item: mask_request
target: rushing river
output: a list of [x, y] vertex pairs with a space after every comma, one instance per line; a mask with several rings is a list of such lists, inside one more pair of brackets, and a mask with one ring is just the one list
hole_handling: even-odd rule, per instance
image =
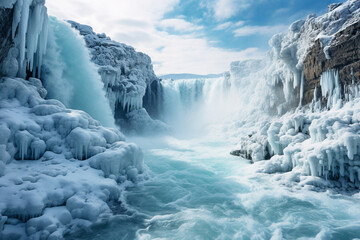
[[82, 234], [81, 239], [228, 239], [353, 239], [360, 236], [360, 198], [325, 192], [314, 192], [304, 188], [294, 191], [287, 187], [279, 184], [268, 175], [255, 174], [252, 170], [252, 166], [247, 160], [229, 155], [229, 143], [224, 143], [199, 139], [187, 140], [179, 140], [172, 138], [164, 138], [160, 141], [151, 139], [133, 139], [144, 149], [146, 166], [148, 166], [149, 178], [124, 191], [121, 202], [114, 204], [113, 208], [119, 214], [106, 223], [96, 225], [89, 234]]

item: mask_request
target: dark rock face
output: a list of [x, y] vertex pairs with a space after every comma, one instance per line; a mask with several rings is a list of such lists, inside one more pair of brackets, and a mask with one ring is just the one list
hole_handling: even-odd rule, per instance
[[356, 83], [360, 82], [360, 21], [335, 34], [337, 35], [335, 37], [332, 41], [328, 51], [331, 59], [327, 59], [319, 40], [317, 40], [312, 48], [310, 48], [309, 52], [304, 61], [304, 77], [305, 81], [304, 92], [304, 104], [310, 103], [312, 101], [315, 87], [319, 87], [321, 74], [327, 70], [332, 69], [338, 69], [340, 81], [343, 87], [344, 86], [351, 84], [353, 80]]
[[13, 43], [11, 35], [12, 28], [8, 26], [12, 26], [13, 13], [13, 9], [11, 8], [0, 8], [0, 66], [6, 57]]

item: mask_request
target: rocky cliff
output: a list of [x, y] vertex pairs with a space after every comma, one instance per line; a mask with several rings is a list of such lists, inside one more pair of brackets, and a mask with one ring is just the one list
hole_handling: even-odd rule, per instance
[[305, 81], [304, 92], [304, 100], [303, 104], [307, 104], [311, 102], [314, 97], [314, 89], [317, 87], [321, 88], [320, 83], [321, 74], [327, 70], [332, 69], [337, 69], [339, 72], [339, 79], [342, 86], [342, 97], [344, 98], [347, 91], [346, 86], [356, 83], [359, 83], [360, 79], [360, 18], [359, 21], [349, 26], [337, 33], [329, 46], [327, 50], [329, 56], [326, 56], [323, 49], [321, 41], [317, 40], [313, 46], [309, 50], [304, 62], [304, 77]]
[[[243, 114], [238, 124], [250, 128], [243, 128], [239, 133], [240, 141], [231, 153], [251, 160], [256, 164], [260, 172], [270, 173], [281, 172], [287, 172], [286, 176], [297, 182], [303, 181], [304, 186], [308, 184], [305, 179], [310, 179], [323, 187], [332, 186], [347, 186], [360, 188], [360, 167], [359, 114], [360, 80], [360, 0], [349, 0], [341, 4], [333, 4], [329, 6], [329, 12], [321, 16], [310, 15], [304, 20], [297, 21], [290, 26], [288, 32], [274, 35], [270, 41], [271, 50], [263, 65], [256, 64], [251, 73], [251, 79], [258, 79], [251, 96], [257, 100], [251, 105], [249, 113]], [[242, 75], [231, 73], [236, 82], [246, 81]], [[241, 70], [240, 66], [234, 65], [237, 69]], [[328, 180], [321, 183], [321, 178]], [[249, 80], [247, 85], [252, 86]]]

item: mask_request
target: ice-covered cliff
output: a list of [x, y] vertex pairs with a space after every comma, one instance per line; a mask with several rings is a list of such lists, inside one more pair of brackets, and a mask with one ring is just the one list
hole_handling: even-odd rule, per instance
[[[258, 79], [257, 84], [250, 90], [258, 101], [248, 107], [257, 121], [243, 115], [242, 121], [253, 123], [251, 127], [238, 129], [242, 139], [232, 153], [252, 160], [259, 167], [259, 171], [268, 173], [287, 172], [291, 175], [287, 180], [310, 182], [324, 186], [324, 183], [317, 179], [335, 180], [327, 182], [325, 185], [360, 187], [360, 151], [358, 138], [360, 123], [358, 117], [360, 107], [358, 103], [359, 91], [359, 47], [360, 0], [350, 0], [342, 4], [334, 4], [329, 6], [329, 12], [321, 16], [310, 15], [304, 20], [297, 21], [290, 26], [287, 33], [274, 35], [270, 41], [271, 50], [266, 60], [266, 67], [262, 69], [254, 62], [253, 73], [253, 79]], [[239, 82], [246, 80], [241, 74], [244, 70], [244, 66], [234, 64], [230, 77]]]
[[[105, 90], [115, 117], [116, 122], [127, 131], [140, 133], [149, 132], [162, 132], [168, 129], [166, 125], [158, 120], [154, 120], [150, 117], [156, 118], [157, 108], [158, 104], [156, 91], [160, 81], [156, 76], [154, 72], [150, 57], [143, 53], [135, 51], [133, 47], [114, 41], [104, 34], [96, 34], [90, 26], [84, 25], [71, 21], [69, 21], [73, 28], [77, 29], [84, 38], [87, 46], [90, 50], [93, 62], [99, 67], [98, 71], [104, 84]], [[148, 110], [153, 116], [149, 117]]]
[[[0, 239], [63, 239], [64, 234], [70, 233], [80, 228], [86, 228], [96, 222], [106, 221], [113, 213], [110, 202], [117, 202], [124, 187], [138, 181], [144, 171], [142, 152], [135, 144], [126, 143], [123, 134], [115, 128], [105, 128], [101, 124], [113, 125], [113, 115], [103, 89], [103, 84], [95, 66], [90, 60], [90, 56], [83, 39], [71, 28], [70, 24], [48, 18], [44, 0], [0, 0], [0, 41], [2, 45], [0, 51]], [[68, 109], [65, 105], [78, 109]], [[81, 104], [87, 101], [88, 105]], [[52, 98], [58, 98], [61, 102]]]
[[[347, 59], [348, 62], [354, 62], [358, 61], [356, 51], [356, 43], [350, 42], [346, 48], [337, 49], [338, 54], [336, 57], [333, 50], [343, 45], [347, 38], [353, 38], [356, 36], [353, 31], [344, 32], [346, 29], [355, 28], [359, 21], [360, 11], [360, 2], [357, 0], [350, 0], [342, 4], [334, 4], [329, 6], [329, 12], [321, 16], [310, 15], [304, 20], [300, 20], [293, 23], [289, 28], [287, 33], [274, 35], [270, 41], [271, 50], [270, 53], [270, 61], [265, 71], [267, 81], [271, 86], [280, 85], [283, 89], [283, 96], [284, 100], [282, 104], [278, 106], [268, 106], [273, 111], [279, 113], [284, 113], [288, 110], [302, 104], [308, 104], [313, 98], [313, 94], [315, 87], [320, 85], [319, 81], [315, 84], [310, 81], [313, 80], [312, 74], [316, 75], [315, 79], [320, 80], [321, 74], [327, 70], [334, 69], [341, 71], [346, 63], [345, 58], [349, 57], [344, 55], [348, 51], [353, 54], [353, 59]], [[308, 56], [317, 54], [323, 59], [320, 61]], [[332, 92], [328, 92], [328, 96], [333, 97]], [[339, 63], [334, 64], [335, 60]], [[338, 98], [344, 97], [339, 95]], [[352, 45], [355, 48], [351, 49]], [[320, 70], [318, 65], [321, 65]], [[319, 89], [318, 93], [322, 92]]]

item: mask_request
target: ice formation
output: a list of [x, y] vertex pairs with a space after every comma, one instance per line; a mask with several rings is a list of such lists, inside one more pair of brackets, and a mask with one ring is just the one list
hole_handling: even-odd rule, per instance
[[277, 120], [273, 120], [270, 124], [265, 124], [252, 136], [244, 138], [241, 148], [250, 155], [249, 157], [255, 162], [265, 159], [265, 153], [270, 160], [259, 163], [260, 171], [268, 173], [283, 172], [291, 171], [295, 174], [296, 172], [317, 177], [322, 177], [328, 180], [337, 180], [333, 183], [337, 186], [345, 184], [355, 187], [360, 187], [359, 162], [359, 129], [360, 123], [358, 117], [360, 111], [359, 98], [354, 101], [347, 103], [341, 109], [334, 108], [325, 112], [306, 112], [290, 113], [286, 114]]
[[[134, 144], [124, 142], [124, 135], [116, 128], [106, 128], [101, 125], [114, 126], [114, 120], [110, 105], [105, 96], [104, 86], [95, 66], [90, 60], [90, 56], [84, 41], [68, 23], [48, 18], [44, 0], [1, 0], [0, 5], [5, 21], [0, 23], [2, 29], [9, 29], [7, 33], [1, 36], [3, 45], [0, 51], [0, 239], [61, 239], [66, 234], [107, 219], [113, 214], [108, 201], [118, 201], [124, 187], [137, 181], [142, 177], [144, 170], [142, 151]], [[78, 110], [66, 108], [65, 104]]]
[[[141, 133], [152, 130], [149, 128], [144, 129], [144, 125], [134, 120], [144, 118], [144, 100], [148, 100], [147, 96], [145, 97], [146, 92], [151, 91], [151, 85], [159, 80], [154, 73], [150, 57], [140, 52], [136, 52], [133, 47], [120, 43], [116, 42], [112, 40], [104, 34], [96, 34], [90, 26], [84, 25], [71, 21], [68, 22], [79, 31], [84, 38], [92, 56], [92, 61], [99, 67], [98, 71], [104, 84], [107, 98], [109, 99], [111, 108], [115, 116], [117, 123], [126, 130], [133, 131], [137, 131]], [[152, 120], [148, 115], [147, 120], [153, 122], [148, 124], [158, 129], [165, 127], [162, 132], [168, 130], [162, 122]], [[141, 113], [142, 117], [128, 119], [129, 113], [132, 117], [137, 113]], [[146, 104], [147, 107], [153, 104]]]
[[339, 79], [339, 74], [337, 70], [331, 69], [327, 71], [323, 73], [322, 72], [320, 84], [321, 86], [322, 96], [327, 98], [328, 99], [327, 103], [327, 107], [330, 108], [336, 104], [340, 99], [341, 101], [341, 87]]
[[13, 8], [12, 34], [11, 35], [17, 50], [10, 51], [8, 55], [5, 68], [8, 72], [8, 76], [13, 77], [18, 76], [23, 78], [26, 77], [26, 71], [30, 71], [33, 77], [41, 77], [41, 68], [43, 60], [43, 56], [46, 52], [48, 29], [47, 27], [48, 21], [47, 9], [44, 5], [43, 1], [27, 0], [18, 0], [16, 1], [4, 1], [0, 2], [0, 7], [9, 8]]
[[[277, 102], [264, 100], [264, 108], [269, 110], [273, 113], [283, 114], [287, 111], [302, 104], [304, 89], [302, 81], [303, 77], [304, 60], [308, 53], [309, 48], [313, 46], [315, 41], [319, 40], [321, 44], [327, 59], [330, 59], [328, 51], [336, 34], [358, 21], [360, 14], [360, 2], [357, 0], [350, 0], [342, 4], [329, 8], [329, 12], [321, 16], [310, 15], [304, 20], [300, 20], [293, 23], [289, 28], [288, 32], [284, 34], [277, 34], [272, 37], [269, 43], [272, 48], [270, 52], [270, 57], [264, 73], [266, 81], [261, 84], [267, 84], [274, 91], [268, 91], [268, 99], [278, 98]], [[282, 88], [282, 93], [278, 91], [276, 93], [275, 88]]]
[[118, 199], [121, 189], [118, 183], [131, 182], [137, 181], [138, 177], [144, 170], [142, 155], [141, 151], [136, 145], [124, 142], [124, 137], [117, 129], [106, 129], [84, 112], [65, 108], [63, 104], [56, 100], [45, 100], [39, 95], [44, 93], [44, 89], [38, 79], [27, 81], [22, 79], [0, 78], [0, 132], [1, 136], [0, 145], [0, 196], [1, 232], [0, 237], [7, 239], [33, 237], [56, 237], [60, 240], [65, 232], [83, 226], [88, 226], [102, 217], [111, 216], [111, 211], [107, 205], [107, 201]]
[[[338, 69], [328, 69], [322, 72], [320, 78], [318, 86], [313, 86], [313, 102], [303, 107], [304, 94], [306, 81], [303, 74], [304, 68], [304, 61], [315, 41], [320, 40], [325, 57], [325, 61], [331, 61], [331, 54], [328, 47], [333, 47], [338, 43], [333, 41], [338, 33], [358, 22], [360, 14], [360, 0], [350, 0], [344, 3], [329, 6], [329, 12], [319, 17], [312, 15], [291, 25], [287, 33], [274, 35], [270, 41], [272, 49], [268, 58], [264, 60], [267, 66], [260, 71], [254, 64], [250, 79], [259, 79], [252, 86], [247, 77], [242, 76], [243, 67], [237, 63], [232, 65], [233, 69], [230, 73], [230, 78], [234, 78], [234, 82], [247, 81], [251, 88], [244, 91], [253, 95], [257, 102], [250, 102], [250, 106], [245, 107], [240, 114], [241, 119], [235, 126], [242, 126], [231, 130], [242, 136], [240, 141], [232, 153], [253, 160], [261, 172], [271, 173], [280, 172], [289, 172], [294, 175], [318, 177], [329, 180], [329, 185], [360, 188], [359, 167], [359, 127], [358, 112], [360, 108], [359, 101], [359, 87], [358, 80], [352, 68], [349, 74], [352, 79], [350, 84], [340, 78]], [[314, 180], [315, 184], [322, 180]], [[238, 75], [235, 68], [241, 73]]]

